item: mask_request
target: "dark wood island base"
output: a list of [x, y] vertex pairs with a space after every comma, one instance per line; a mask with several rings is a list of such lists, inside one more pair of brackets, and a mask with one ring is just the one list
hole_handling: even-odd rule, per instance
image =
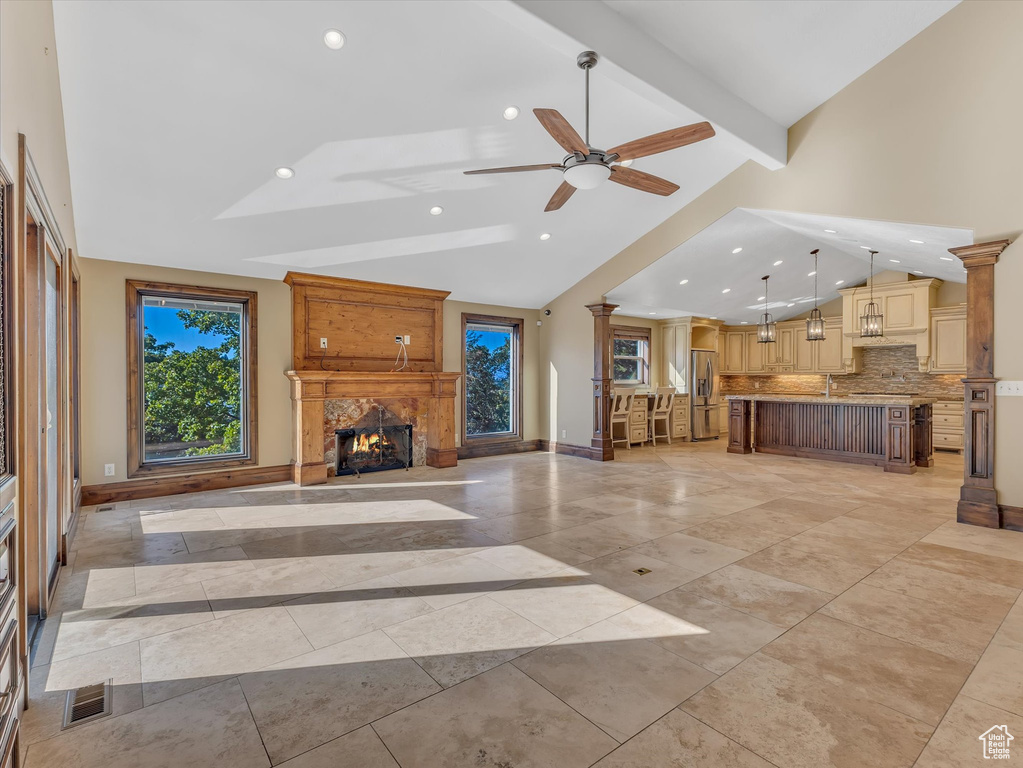
[[729, 453], [747, 454], [753, 452], [882, 466], [886, 472], [913, 474], [918, 467], [932, 467], [932, 399], [902, 397], [880, 398], [832, 397], [729, 396]]

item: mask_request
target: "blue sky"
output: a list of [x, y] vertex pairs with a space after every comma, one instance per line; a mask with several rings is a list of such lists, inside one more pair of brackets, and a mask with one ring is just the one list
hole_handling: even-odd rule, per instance
[[153, 334], [159, 342], [173, 342], [177, 351], [190, 352], [199, 347], [215, 348], [224, 341], [225, 337], [219, 334], [203, 334], [194, 329], [186, 329], [181, 320], [177, 317], [178, 309], [165, 307], [144, 307], [144, 318], [146, 331]]
[[478, 331], [481, 345], [492, 351], [502, 346], [505, 342], [509, 335], [507, 332], [483, 331]]

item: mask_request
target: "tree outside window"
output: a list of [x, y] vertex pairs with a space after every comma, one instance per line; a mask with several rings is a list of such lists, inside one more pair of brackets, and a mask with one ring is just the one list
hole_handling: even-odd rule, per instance
[[622, 329], [614, 328], [613, 333], [613, 372], [615, 384], [632, 385], [640, 385], [648, 383], [649, 357], [649, 332], [644, 329]]
[[519, 356], [521, 321], [464, 315], [463, 359], [464, 417], [464, 433], [467, 439], [515, 437], [520, 434], [519, 419], [520, 385]]

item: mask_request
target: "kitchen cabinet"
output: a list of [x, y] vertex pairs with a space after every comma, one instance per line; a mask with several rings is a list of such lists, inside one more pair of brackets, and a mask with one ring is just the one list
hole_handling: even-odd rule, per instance
[[765, 347], [774, 345], [770, 344], [761, 344], [758, 340], [757, 331], [743, 333], [745, 340], [745, 360], [746, 364], [745, 371], [748, 373], [760, 373], [765, 371]]
[[794, 371], [793, 355], [794, 351], [794, 340], [796, 333], [796, 327], [783, 327], [779, 325], [777, 332], [777, 339], [775, 343], [764, 345], [764, 354], [765, 370], [772, 373], [789, 372]]
[[939, 401], [933, 404], [932, 436], [934, 449], [962, 452], [964, 448], [964, 424], [965, 414], [963, 401]]
[[936, 373], [965, 373], [967, 365], [966, 354], [967, 347], [966, 312], [965, 304], [957, 307], [941, 308], [931, 310], [931, 348], [930, 371]]
[[686, 392], [688, 388], [688, 372], [690, 357], [690, 325], [686, 322], [671, 322], [663, 325], [661, 331], [661, 362], [663, 369], [660, 378], [664, 385], [673, 387], [680, 392]]
[[[800, 333], [795, 336], [794, 341], [793, 370], [797, 373], [803, 373], [810, 374], [814, 373], [815, 367], [815, 347], [819, 342], [807, 341], [805, 333]], [[840, 333], [841, 329], [829, 329], [826, 324], [826, 335], [832, 333], [836, 332]]]
[[670, 434], [673, 440], [688, 440], [690, 436], [689, 423], [689, 399], [688, 395], [676, 395], [673, 401], [669, 419], [669, 424]]
[[743, 331], [730, 331], [719, 334], [724, 337], [723, 354], [719, 356], [719, 365], [722, 373], [746, 373], [746, 340], [747, 334]]
[[824, 340], [809, 343], [815, 346], [815, 371], [819, 373], [844, 373], [842, 349], [841, 318], [826, 318], [826, 336]]

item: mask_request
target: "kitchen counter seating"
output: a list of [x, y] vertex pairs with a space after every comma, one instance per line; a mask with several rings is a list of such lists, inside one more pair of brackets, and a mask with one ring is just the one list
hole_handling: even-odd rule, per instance
[[727, 452], [744, 454], [754, 452], [866, 464], [882, 466], [886, 472], [910, 474], [920, 467], [933, 466], [932, 407], [934, 398], [891, 395], [864, 396], [728, 395], [729, 442]]

